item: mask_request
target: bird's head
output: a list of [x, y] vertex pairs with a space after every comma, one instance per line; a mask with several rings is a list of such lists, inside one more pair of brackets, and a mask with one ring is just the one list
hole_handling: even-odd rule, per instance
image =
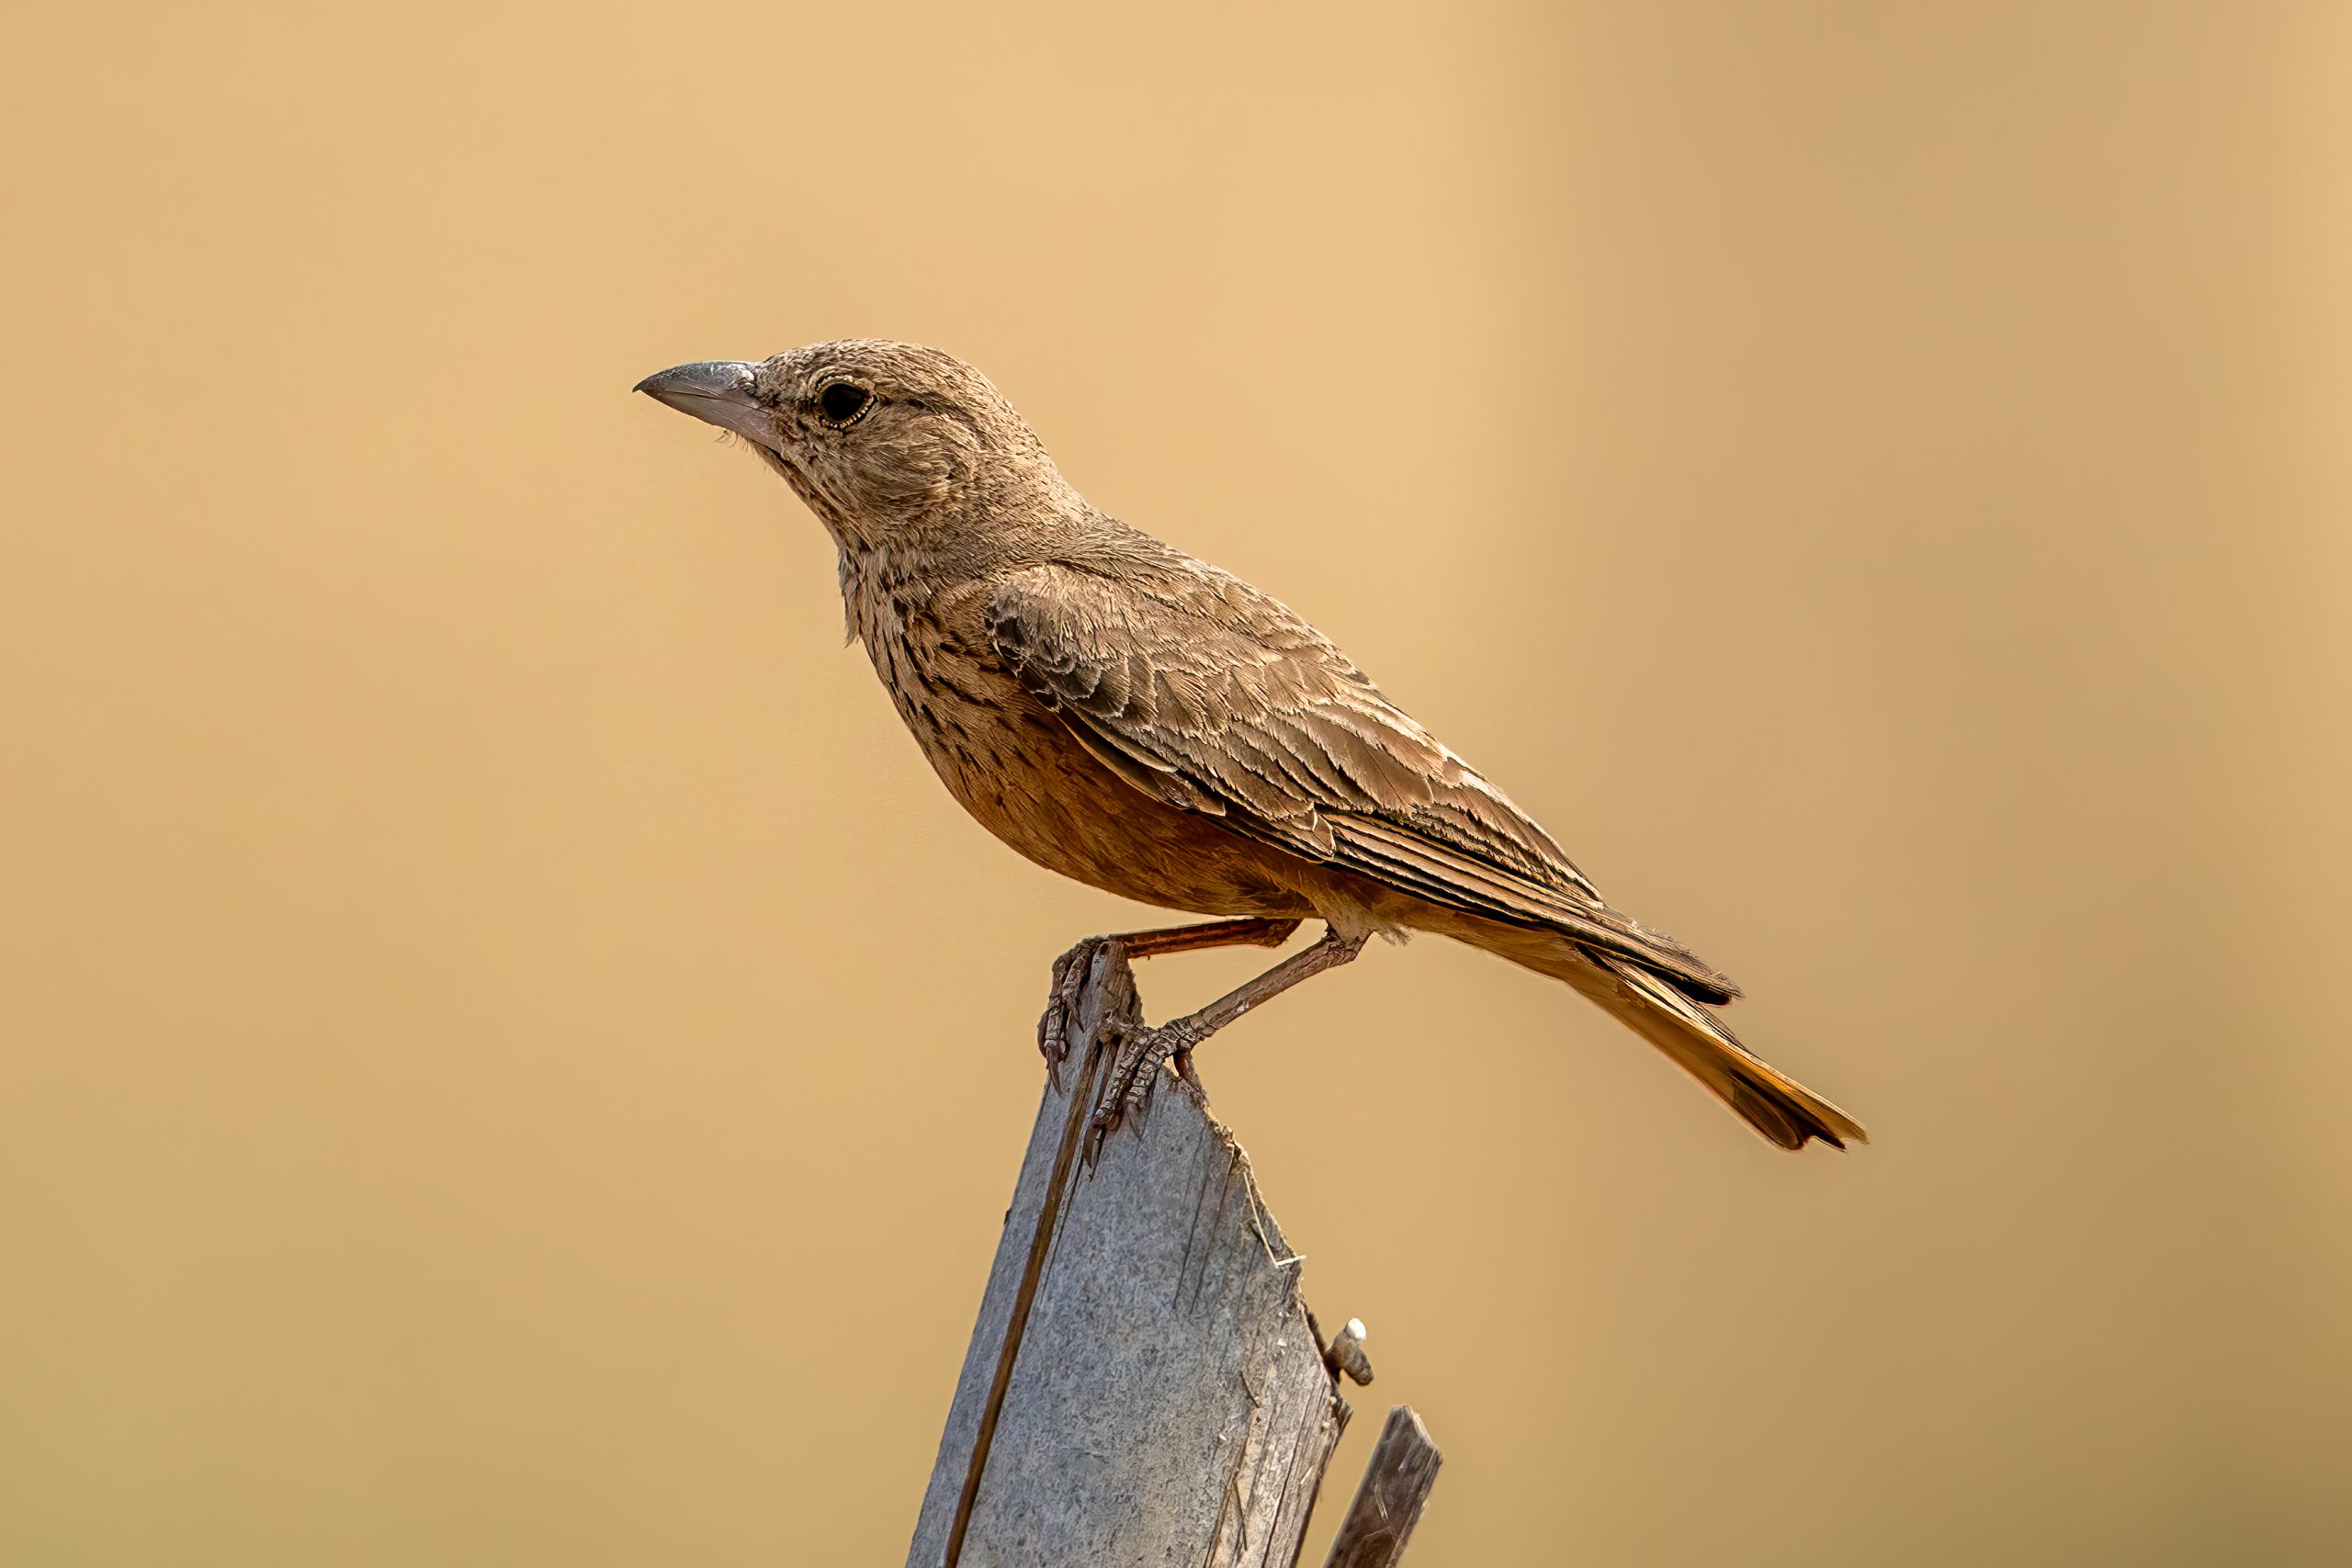
[[848, 340], [803, 346], [758, 362], [708, 361], [682, 365], [647, 378], [635, 389], [744, 438], [784, 477], [845, 548], [869, 547], [931, 526], [970, 527], [981, 513], [1056, 508], [1068, 491], [1039, 441], [1006, 399], [977, 369], [937, 349], [877, 340]]

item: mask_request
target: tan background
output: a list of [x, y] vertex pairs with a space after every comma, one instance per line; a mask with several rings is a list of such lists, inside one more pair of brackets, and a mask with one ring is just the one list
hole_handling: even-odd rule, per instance
[[[1367, 1318], [1387, 1401], [1419, 1404], [1450, 1456], [1414, 1564], [2323, 1563], [2352, 1553], [2344, 903], [2352, 364], [2352, 12], [2324, 5], [1182, 6], [1165, 14], [705, 1], [694, 6], [58, 8], [6, 21], [5, 872], [0, 964], [0, 1562], [37, 1565], [896, 1563], [902, 1553], [1036, 1086], [1028, 1035], [1052, 953], [1141, 912], [1024, 866], [956, 813], [841, 634], [820, 530], [761, 467], [627, 388], [668, 363], [862, 333], [938, 342], [989, 367], [1096, 500], [1292, 600], [1547, 822], [1611, 894], [1736, 973], [1744, 1032], [1863, 1116], [1880, 1141], [1850, 1157], [1777, 1156], [1558, 987], [1434, 942], [1383, 950], [1216, 1043], [1204, 1070], [1252, 1150], [1326, 1314]], [[1146, 975], [1157, 1010], [1202, 1000], [1249, 960], [1205, 956]]]

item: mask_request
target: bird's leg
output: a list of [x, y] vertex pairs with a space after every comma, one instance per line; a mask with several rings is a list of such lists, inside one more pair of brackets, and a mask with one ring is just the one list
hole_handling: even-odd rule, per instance
[[1158, 956], [1228, 945], [1282, 946], [1304, 921], [1301, 918], [1278, 919], [1250, 917], [1203, 922], [1130, 933], [1093, 942], [1114, 940], [1121, 943], [1130, 959]]
[[1288, 958], [1201, 1009], [1166, 1024], [1126, 1029], [1117, 1041], [1110, 1090], [1089, 1129], [1089, 1162], [1098, 1156], [1104, 1138], [1132, 1113], [1139, 1122], [1148, 1110], [1161, 1063], [1173, 1059], [1179, 1074], [1196, 1089], [1201, 1087], [1190, 1066], [1193, 1050], [1223, 1027], [1253, 1009], [1309, 977], [1352, 961], [1367, 941], [1363, 935], [1343, 936], [1329, 926], [1314, 945]]
[[1057, 1089], [1060, 1070], [1069, 1054], [1077, 999], [1096, 956], [1108, 944], [1118, 943], [1131, 960], [1229, 945], [1281, 946], [1297, 929], [1302, 919], [1253, 917], [1213, 921], [1114, 935], [1088, 937], [1060, 956], [1054, 964], [1049, 1001], [1038, 1023], [1038, 1044]]

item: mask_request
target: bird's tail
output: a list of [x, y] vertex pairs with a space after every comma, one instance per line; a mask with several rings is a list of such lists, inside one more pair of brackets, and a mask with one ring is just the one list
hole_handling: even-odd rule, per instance
[[1467, 919], [1446, 932], [1543, 974], [1563, 980], [1651, 1043], [1768, 1140], [1785, 1149], [1799, 1150], [1812, 1138], [1842, 1149], [1849, 1142], [1868, 1142], [1864, 1129], [1848, 1114], [1749, 1053], [1714, 1013], [1660, 976], [1618, 955], [1551, 932]]

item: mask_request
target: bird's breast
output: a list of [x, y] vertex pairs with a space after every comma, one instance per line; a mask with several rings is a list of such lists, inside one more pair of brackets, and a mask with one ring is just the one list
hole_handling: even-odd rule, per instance
[[967, 617], [951, 596], [876, 617], [865, 642], [878, 676], [926, 758], [956, 800], [985, 827], [1024, 857], [1078, 880], [1141, 901], [1203, 913], [1283, 915], [1306, 912], [1307, 905], [1267, 853], [1204, 818], [1142, 795], [1104, 768], [1081, 747], [1052, 709], [1019, 684], [989, 644], [979, 605]]

